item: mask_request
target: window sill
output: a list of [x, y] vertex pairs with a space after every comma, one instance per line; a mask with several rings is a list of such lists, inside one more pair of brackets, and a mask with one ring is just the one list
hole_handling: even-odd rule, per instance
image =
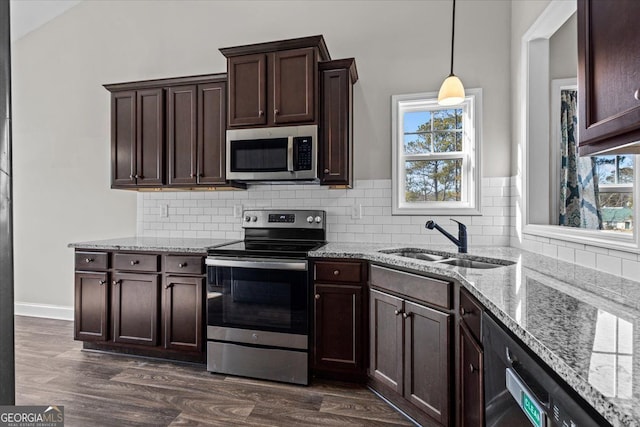
[[540, 225], [530, 224], [523, 227], [523, 235], [528, 235], [549, 238], [569, 243], [580, 244], [609, 249], [628, 252], [636, 254], [640, 254], [640, 248], [634, 235], [620, 235], [614, 232], [597, 231], [556, 226], [548, 225]]

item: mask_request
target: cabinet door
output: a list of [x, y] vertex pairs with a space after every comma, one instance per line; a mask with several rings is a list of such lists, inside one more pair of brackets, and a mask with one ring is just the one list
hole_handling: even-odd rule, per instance
[[136, 154], [136, 91], [126, 91], [124, 92], [114, 92], [111, 96], [111, 169], [112, 186], [135, 186]]
[[99, 273], [79, 272], [75, 274], [75, 295], [74, 326], [75, 332], [74, 336], [76, 340], [89, 341], [105, 341], [108, 337], [108, 293], [107, 272]]
[[159, 279], [159, 274], [136, 274], [114, 273], [112, 277], [112, 310], [114, 332], [113, 337], [114, 342], [154, 346], [158, 345]]
[[466, 328], [460, 323], [459, 328], [460, 342], [459, 346], [460, 350], [460, 427], [467, 427], [484, 426], [483, 371], [483, 353], [481, 348]]
[[197, 174], [198, 184], [225, 184], [225, 178], [226, 110], [226, 82], [221, 82], [198, 85], [198, 161]]
[[266, 54], [256, 54], [230, 57], [228, 61], [229, 105], [229, 126], [263, 125], [267, 123], [266, 111]]
[[375, 290], [370, 290], [370, 375], [401, 395], [403, 391], [403, 321], [402, 316], [403, 300]]
[[450, 391], [450, 353], [449, 349], [450, 341], [450, 319], [451, 315], [416, 304], [405, 301], [405, 344], [404, 348], [405, 364], [405, 373], [404, 396], [418, 408], [443, 425], [448, 425], [449, 421]]
[[275, 52], [273, 56], [273, 122], [277, 124], [288, 123], [313, 122], [315, 118], [315, 102], [316, 82], [315, 52], [314, 48], [305, 48]]
[[203, 348], [203, 326], [204, 322], [203, 311], [203, 299], [204, 279], [199, 277], [166, 276], [164, 290], [165, 294], [163, 319], [164, 327], [164, 348], [200, 352]]
[[192, 185], [196, 183], [197, 153], [197, 92], [195, 84], [190, 86], [170, 87], [167, 91], [167, 104], [168, 180], [168, 185]]
[[580, 147], [580, 155], [586, 155], [602, 149], [617, 147], [640, 139], [640, 66], [638, 20], [640, 13], [640, 3], [636, 0], [618, 0], [614, 2], [587, 0], [578, 0], [578, 52], [579, 116], [578, 123], [580, 127], [578, 134]]
[[321, 183], [327, 185], [350, 185], [350, 173], [352, 166], [352, 159], [350, 149], [350, 115], [351, 86], [349, 82], [349, 73], [347, 69], [323, 71], [321, 77], [321, 95], [322, 99], [321, 122], [321, 133], [322, 148], [321, 163], [319, 168]]
[[137, 145], [136, 164], [136, 186], [155, 186], [163, 184], [164, 158], [163, 144], [164, 138], [164, 120], [163, 89], [151, 89], [136, 91], [136, 141]]
[[363, 372], [362, 313], [362, 285], [347, 285], [315, 284], [315, 323], [313, 363], [315, 369], [343, 372], [358, 374]]

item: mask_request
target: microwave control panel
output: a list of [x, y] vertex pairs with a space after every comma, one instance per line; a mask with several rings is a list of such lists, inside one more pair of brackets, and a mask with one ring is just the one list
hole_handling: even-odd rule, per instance
[[294, 170], [312, 170], [312, 136], [304, 136], [300, 137], [293, 137], [294, 155]]

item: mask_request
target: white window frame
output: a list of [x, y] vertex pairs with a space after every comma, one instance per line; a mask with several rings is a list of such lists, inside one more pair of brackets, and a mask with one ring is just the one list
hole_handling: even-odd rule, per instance
[[[522, 193], [516, 209], [521, 212], [522, 218], [516, 225], [517, 238], [522, 242], [524, 236], [540, 237], [610, 249], [640, 253], [640, 232], [635, 222], [633, 235], [603, 230], [592, 230], [552, 225], [535, 220], [532, 214], [533, 210], [540, 211], [539, 206], [531, 206], [540, 201], [535, 198], [540, 191], [546, 191], [549, 196], [550, 181], [545, 182], [529, 177], [537, 164], [534, 159], [538, 157], [550, 158], [550, 105], [551, 89], [548, 64], [549, 38], [576, 12], [576, 2], [561, 0], [551, 0], [549, 4], [521, 39], [520, 76], [518, 84], [518, 91], [520, 102], [520, 129], [518, 153], [518, 168]], [[640, 216], [640, 174], [638, 168], [640, 156], [636, 156], [634, 175], [634, 219]], [[538, 102], [535, 107], [531, 107], [532, 99]]]
[[[437, 104], [437, 92], [396, 95], [392, 97], [392, 215], [481, 215], [480, 206], [480, 179], [481, 175], [480, 166], [481, 127], [482, 119], [482, 89], [467, 89], [464, 102], [459, 106], [444, 107]], [[459, 152], [436, 153], [425, 155], [404, 155], [404, 127], [403, 118], [405, 112], [416, 111], [452, 109], [462, 107], [464, 117], [463, 140], [463, 151]], [[406, 178], [404, 165], [406, 160], [426, 159], [463, 159], [461, 186], [461, 201], [437, 201], [418, 203], [406, 203], [405, 198], [405, 188]]]

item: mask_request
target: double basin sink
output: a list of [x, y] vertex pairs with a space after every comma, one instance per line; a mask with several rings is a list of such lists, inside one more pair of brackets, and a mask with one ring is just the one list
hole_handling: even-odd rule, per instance
[[512, 265], [514, 262], [503, 260], [497, 260], [497, 259], [489, 261], [486, 259], [474, 259], [468, 256], [461, 258], [449, 255], [443, 255], [426, 251], [421, 249], [405, 248], [407, 249], [391, 250], [384, 250], [378, 251], [386, 254], [426, 261], [458, 267], [478, 269], [492, 269]]

